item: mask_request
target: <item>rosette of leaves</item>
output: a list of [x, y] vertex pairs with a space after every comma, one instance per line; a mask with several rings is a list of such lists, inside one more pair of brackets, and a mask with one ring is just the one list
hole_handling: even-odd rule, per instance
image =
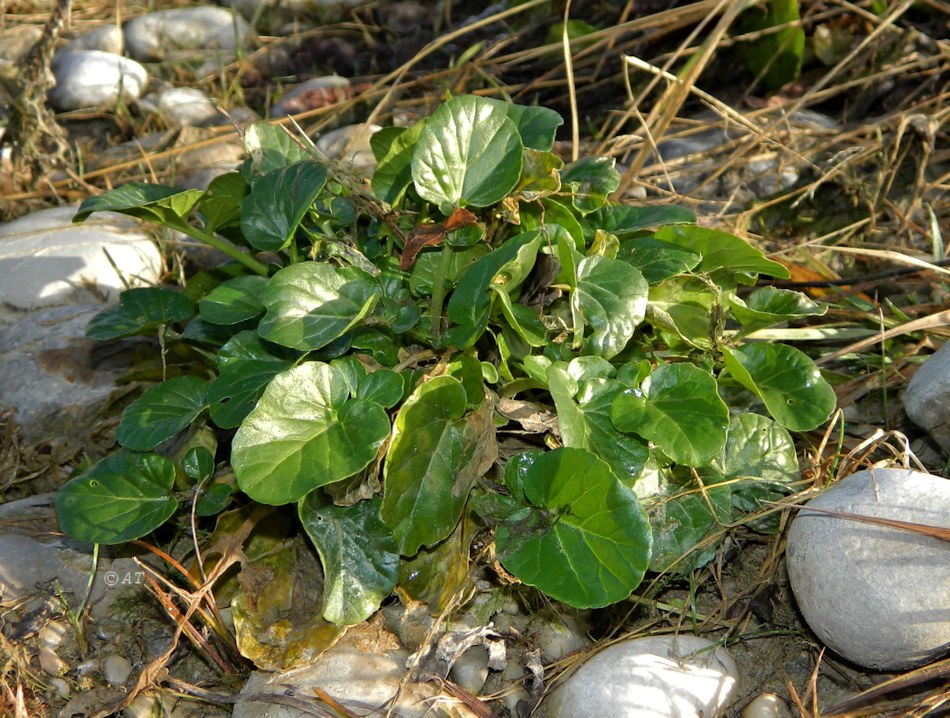
[[[134, 335], [157, 336], [165, 347], [168, 378], [146, 390], [126, 411], [116, 433], [122, 449], [69, 482], [56, 497], [61, 527], [76, 538], [103, 543], [127, 542], [187, 516], [182, 500], [201, 494], [200, 515], [212, 516], [236, 502], [293, 506], [323, 565], [323, 618], [345, 626], [367, 619], [392, 592], [441, 607], [452, 589], [464, 582], [473, 531], [493, 531], [501, 564], [523, 582], [575, 607], [604, 606], [628, 597], [649, 570], [691, 569], [710, 559], [721, 527], [782, 493], [799, 474], [791, 435], [821, 426], [834, 408], [834, 394], [809, 357], [791, 346], [742, 341], [748, 331], [817, 314], [822, 308], [782, 289], [742, 292], [761, 276], [788, 277], [786, 269], [734, 235], [696, 226], [692, 213], [679, 207], [618, 204], [608, 198], [620, 181], [611, 159], [590, 157], [567, 165], [551, 150], [561, 118], [550, 110], [464, 95], [450, 100], [412, 127], [383, 129], [371, 141], [378, 163], [369, 190], [276, 126], [255, 125], [245, 133], [249, 158], [239, 171], [218, 178], [204, 191], [129, 184], [83, 203], [76, 220], [98, 211], [116, 211], [163, 224], [226, 252], [229, 262], [191, 278], [185, 288], [132, 289], [90, 323], [89, 336], [110, 341]], [[555, 417], [520, 430], [539, 448], [510, 458], [502, 481], [489, 480], [512, 425], [505, 426], [512, 405]], [[219, 467], [232, 468], [237, 487], [226, 486], [212, 460], [179, 449], [198, 430], [215, 433]]]

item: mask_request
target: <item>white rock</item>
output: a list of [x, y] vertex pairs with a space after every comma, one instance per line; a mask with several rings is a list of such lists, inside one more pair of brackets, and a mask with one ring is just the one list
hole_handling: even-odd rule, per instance
[[70, 52], [90, 50], [95, 50], [122, 55], [124, 48], [124, 40], [121, 28], [114, 24], [107, 24], [95, 28], [78, 37], [66, 45], [58, 52]]
[[161, 92], [158, 99], [158, 108], [164, 119], [170, 124], [176, 126], [188, 125], [195, 126], [206, 124], [216, 119], [220, 114], [213, 100], [204, 92], [198, 88], [174, 87]]
[[351, 83], [347, 78], [336, 75], [330, 75], [313, 78], [306, 81], [289, 91], [276, 103], [272, 107], [270, 113], [271, 117], [281, 117], [306, 111], [327, 103], [318, 101], [345, 91], [351, 87]]
[[489, 660], [488, 650], [483, 646], [473, 646], [467, 650], [455, 661], [450, 672], [451, 680], [470, 693], [477, 696], [484, 686], [489, 674], [488, 664]]
[[[24, 437], [28, 441], [36, 441], [52, 437], [85, 439], [102, 404], [115, 388], [117, 379], [125, 373], [131, 360], [131, 348], [117, 353], [113, 347], [106, 355], [99, 356], [100, 344], [84, 337], [86, 327], [91, 318], [103, 308], [99, 306], [59, 307], [29, 314], [0, 330], [0, 405], [14, 408]], [[4, 556], [0, 552], [0, 585], [4, 579], [2, 568]]]
[[790, 528], [786, 552], [790, 582], [804, 619], [821, 641], [846, 658], [870, 669], [901, 670], [928, 662], [947, 650], [950, 640], [950, 543], [932, 537], [807, 511], [811, 507], [944, 527], [950, 526], [950, 481], [924, 473], [903, 469], [877, 469], [856, 473], [840, 481], [802, 509]]
[[133, 667], [130, 661], [126, 658], [117, 654], [108, 654], [102, 661], [102, 670], [105, 680], [112, 685], [124, 685], [132, 673]]
[[38, 646], [38, 657], [41, 668], [50, 676], [60, 676], [66, 671], [68, 667], [65, 661], [56, 654], [55, 650], [45, 645]]
[[50, 687], [54, 689], [61, 697], [68, 697], [70, 694], [70, 686], [64, 679], [56, 677], [51, 679], [49, 682]]
[[346, 162], [357, 168], [369, 170], [375, 167], [376, 161], [370, 145], [370, 137], [383, 128], [374, 124], [356, 124], [342, 127], [321, 135], [315, 143], [317, 148], [330, 158]]
[[115, 54], [94, 50], [61, 53], [57, 55], [52, 69], [57, 82], [48, 95], [49, 102], [58, 110], [70, 110], [111, 105], [121, 100], [135, 100], [142, 94], [148, 81], [148, 75], [144, 67], [133, 60]]
[[738, 678], [737, 666], [727, 652], [706, 639], [689, 635], [678, 635], [630, 639], [610, 646], [592, 656], [572, 672], [544, 702], [547, 718], [575, 718], [582, 716], [621, 718], [711, 718], [720, 714], [731, 702]]
[[207, 6], [194, 7], [156, 11], [137, 17], [125, 24], [124, 29], [126, 49], [132, 57], [145, 61], [161, 60], [178, 54], [199, 51], [203, 54], [210, 50], [230, 52], [246, 46], [252, 29], [245, 19], [230, 9]]
[[[27, 605], [32, 601], [46, 602], [52, 594], [52, 581], [58, 581], [70, 606], [74, 608], [78, 607], [86, 593], [93, 564], [91, 544], [87, 550], [79, 550], [79, 543], [63, 537], [46, 543], [32, 537], [13, 533], [0, 535], [0, 588], [6, 601], [15, 601]], [[142, 574], [136, 563], [131, 558], [105, 559], [100, 555], [99, 568], [89, 598], [90, 613], [92, 620], [97, 622], [108, 616], [116, 600], [123, 596], [128, 598], [131, 590], [145, 590], [139, 585], [114, 584], [110, 576], [126, 577]], [[52, 650], [47, 644], [40, 644], [46, 648]]]
[[116, 268], [130, 284], [156, 283], [159, 279], [162, 265], [161, 255], [153, 240], [142, 232], [136, 220], [112, 214], [98, 213], [92, 215], [82, 224], [71, 224], [76, 211], [73, 205], [38, 211], [0, 226], [0, 301], [18, 309], [26, 309], [115, 298], [124, 286]]
[[544, 663], [552, 663], [560, 660], [566, 656], [589, 647], [591, 642], [573, 617], [564, 615], [557, 615], [553, 617], [545, 614], [530, 623], [528, 630], [532, 640], [540, 646], [541, 652], [541, 658]]
[[778, 696], [774, 693], [767, 692], [757, 696], [742, 710], [742, 718], [791, 718], [791, 714], [785, 702]]
[[950, 342], [947, 342], [920, 366], [908, 384], [903, 400], [905, 411], [910, 419], [929, 432], [934, 439], [945, 451], [950, 452]]

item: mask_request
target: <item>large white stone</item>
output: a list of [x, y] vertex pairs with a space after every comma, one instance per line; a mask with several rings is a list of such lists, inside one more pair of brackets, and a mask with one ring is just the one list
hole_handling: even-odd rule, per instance
[[820, 640], [845, 658], [871, 669], [901, 670], [930, 661], [950, 647], [950, 543], [911, 532], [807, 511], [810, 507], [950, 528], [950, 480], [907, 469], [875, 469], [850, 475], [811, 501], [796, 517], [789, 531], [786, 554], [791, 585], [803, 616]]
[[132, 57], [145, 61], [157, 61], [184, 52], [204, 51], [213, 50], [230, 52], [246, 46], [252, 29], [243, 17], [228, 8], [199, 6], [193, 7], [155, 11], [130, 20], [124, 27], [125, 43], [127, 50]]
[[711, 718], [718, 715], [731, 703], [738, 679], [738, 670], [728, 652], [705, 639], [690, 635], [677, 635], [630, 639], [610, 646], [595, 654], [574, 670], [543, 704], [548, 718], [576, 718], [580, 716], [623, 718]]
[[28, 442], [56, 437], [86, 439], [100, 407], [115, 388], [117, 379], [125, 373], [131, 360], [129, 347], [123, 350], [84, 338], [85, 330], [91, 318], [102, 309], [102, 305], [76, 307], [59, 307], [30, 313], [0, 330], [0, 405], [16, 409], [15, 418]]
[[47, 95], [50, 102], [58, 110], [70, 110], [111, 105], [122, 99], [134, 100], [141, 96], [148, 81], [148, 75], [144, 67], [133, 60], [111, 53], [93, 50], [58, 53], [52, 66], [56, 84]]
[[121, 28], [113, 23], [99, 26], [79, 36], [62, 48], [59, 52], [69, 52], [91, 50], [97, 50], [109, 53], [122, 54], [124, 47], [123, 34]]
[[930, 433], [933, 438], [945, 451], [950, 452], [950, 342], [947, 342], [920, 366], [908, 384], [904, 397], [904, 408], [909, 418]]
[[153, 240], [143, 233], [137, 220], [118, 215], [102, 213], [93, 214], [82, 224], [73, 224], [72, 219], [76, 212], [76, 206], [64, 206], [38, 211], [0, 226], [0, 302], [22, 310], [73, 303], [87, 303], [116, 298], [123, 287], [123, 279], [131, 285], [152, 284], [159, 280], [162, 264], [161, 254]]

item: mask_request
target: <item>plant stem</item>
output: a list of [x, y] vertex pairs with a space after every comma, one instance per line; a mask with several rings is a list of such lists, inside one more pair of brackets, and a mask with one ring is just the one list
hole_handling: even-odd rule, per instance
[[173, 228], [209, 246], [222, 252], [233, 259], [244, 265], [252, 271], [266, 278], [270, 274], [267, 266], [228, 241], [217, 237], [210, 233], [199, 229], [185, 222], [169, 224]]
[[431, 308], [431, 332], [434, 337], [440, 340], [442, 332], [442, 312], [445, 296], [446, 282], [451, 263], [453, 248], [449, 245], [443, 244], [441, 248], [440, 260], [436, 270], [433, 286]]

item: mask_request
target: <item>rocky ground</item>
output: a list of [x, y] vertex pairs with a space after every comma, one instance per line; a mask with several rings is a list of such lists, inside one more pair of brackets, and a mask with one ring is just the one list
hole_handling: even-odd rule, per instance
[[[361, 715], [400, 692], [393, 715], [526, 715], [534, 709], [553, 717], [592, 715], [649, 715], [821, 715], [937, 715], [949, 709], [950, 669], [941, 652], [950, 641], [947, 452], [950, 448], [950, 349], [934, 352], [950, 335], [945, 237], [950, 229], [946, 134], [950, 7], [941, 2], [860, 4], [801, 2], [810, 55], [799, 80], [768, 92], [754, 81], [726, 21], [725, 2], [598, 3], [574, 10], [572, 31], [594, 31], [574, 41], [571, 81], [567, 78], [556, 9], [545, 4], [242, 2], [232, 9], [181, 2], [104, 4], [12, 1], [5, 6], [0, 35], [0, 111], [7, 119], [0, 173], [0, 406], [0, 618], [3, 715], [244, 716]], [[293, 118], [326, 154], [369, 169], [368, 135], [376, 128], [425, 117], [446, 93], [478, 92], [552, 107], [578, 124], [565, 126], [557, 150], [612, 154], [626, 173], [621, 195], [629, 202], [678, 202], [695, 208], [702, 222], [748, 235], [793, 268], [793, 281], [832, 307], [826, 320], [794, 335], [834, 378], [841, 411], [827, 430], [798, 437], [804, 476], [794, 504], [847, 476], [812, 507], [914, 523], [919, 530], [875, 524], [762, 508], [779, 517], [776, 534], [731, 526], [715, 561], [690, 576], [653, 576], [628, 602], [595, 612], [570, 611], [480, 572], [474, 594], [440, 617], [394, 602], [304, 667], [289, 668], [305, 637], [266, 634], [276, 615], [308, 607], [276, 603], [259, 611], [256, 648], [204, 633], [183, 634], [186, 583], [165, 557], [140, 545], [94, 551], [57, 533], [51, 492], [112, 445], [120, 410], [153, 378], [155, 347], [145, 341], [106, 346], [84, 338], [87, 321], [126, 286], [173, 281], [210, 258], [146, 224], [106, 214], [72, 226], [77, 200], [136, 179], [200, 188], [244, 158], [238, 129], [259, 118]], [[667, 62], [687, 76], [682, 59], [693, 55], [703, 67], [691, 93], [656, 77]], [[209, 623], [234, 632], [234, 586], [221, 585]], [[261, 551], [293, 554], [297, 566], [320, 572], [311, 548], [300, 539]]]

